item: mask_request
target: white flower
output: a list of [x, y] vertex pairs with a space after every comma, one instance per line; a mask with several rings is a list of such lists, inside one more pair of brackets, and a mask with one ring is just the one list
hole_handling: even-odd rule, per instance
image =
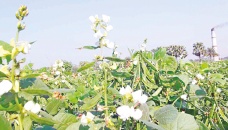
[[187, 94], [183, 94], [182, 96], [181, 94], [181, 99], [185, 100], [186, 102], [187, 98]]
[[55, 73], [56, 75], [60, 75], [60, 71], [56, 71]]
[[116, 111], [120, 118], [121, 119], [124, 121], [130, 119], [128, 118], [132, 117], [136, 120], [139, 120], [142, 116], [142, 111], [138, 109], [134, 109], [134, 107], [130, 107], [132, 108], [128, 107], [130, 106], [124, 105], [122, 106], [121, 106], [116, 109]]
[[141, 44], [140, 50], [143, 51], [145, 51], [146, 45], [144, 42], [143, 44]]
[[133, 91], [129, 85], [127, 85], [126, 88], [124, 88], [122, 87], [119, 92], [121, 95], [131, 94], [132, 92]]
[[94, 35], [95, 38], [99, 38], [100, 39], [103, 35], [99, 29]]
[[20, 69], [16, 69], [15, 71], [15, 75], [18, 76], [20, 75]]
[[22, 53], [26, 54], [29, 53], [29, 49], [31, 48], [31, 44], [28, 43], [30, 42], [24, 42], [22, 43], [21, 44], [22, 48], [23, 47]]
[[142, 90], [139, 90], [132, 93], [134, 103], [138, 103], [137, 102], [141, 104], [147, 103], [146, 102], [148, 98], [148, 96], [144, 94], [142, 94]]
[[204, 78], [205, 77], [200, 74], [198, 74], [195, 76], [199, 79], [203, 80]]
[[64, 63], [63, 62], [62, 60], [56, 60], [54, 65], [57, 67], [62, 67]]
[[133, 63], [135, 65], [137, 65], [138, 61], [136, 60], [134, 60]]
[[35, 103], [35, 104], [31, 110], [31, 112], [35, 113], [35, 114], [39, 113], [40, 109], [41, 111], [41, 106], [37, 103]]
[[2, 82], [0, 84], [0, 96], [4, 94], [5, 93], [6, 93], [12, 89], [12, 83], [8, 80], [2, 80]]
[[24, 109], [28, 111], [30, 111], [35, 105], [36, 104], [32, 101], [28, 101], [24, 106]]
[[124, 105], [119, 107], [116, 109], [116, 111], [120, 118], [121, 119], [124, 121], [128, 119], [128, 117], [129, 119], [132, 113], [132, 111], [130, 107], [126, 105]]
[[62, 83], [65, 83], [67, 81], [65, 80], [61, 80]]
[[104, 15], [102, 15], [102, 20], [107, 23], [108, 22], [110, 21], [110, 16]]
[[115, 45], [113, 42], [108, 42], [107, 44], [106, 42], [106, 47], [112, 49], [116, 46]]
[[39, 112], [41, 109], [40, 105], [37, 103], [32, 102], [34, 101], [29, 101], [24, 105], [24, 109], [28, 111], [30, 111], [36, 114], [39, 113]]
[[197, 80], [193, 79], [192, 82], [192, 83], [194, 86], [197, 82]]
[[82, 125], [86, 125], [90, 123], [94, 118], [95, 117], [91, 112], [87, 112], [87, 115], [83, 114], [81, 118], [81, 121]]
[[114, 27], [110, 25], [109, 24], [106, 28], [107, 31], [111, 31], [113, 28]]
[[135, 120], [139, 120], [142, 116], [142, 111], [139, 109], [134, 109], [132, 106], [131, 108], [131, 118], [132, 116]]
[[89, 19], [92, 23], [95, 23], [97, 21], [98, 17], [98, 15], [94, 15], [96, 16], [90, 16]]
[[145, 47], [140, 47], [140, 48], [141, 51], [145, 51], [146, 50]]
[[116, 51], [114, 51], [114, 55], [118, 56], [116, 55], [120, 54]]
[[216, 91], [217, 93], [221, 93], [222, 89], [221, 88], [217, 88]]

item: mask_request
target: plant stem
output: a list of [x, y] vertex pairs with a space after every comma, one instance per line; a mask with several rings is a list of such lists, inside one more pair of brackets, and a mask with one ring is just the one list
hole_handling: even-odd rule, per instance
[[[107, 72], [108, 71], [104, 70], [105, 81], [104, 86], [104, 92], [105, 104], [105, 108], [108, 108], [107, 93]], [[105, 112], [105, 119], [108, 119], [108, 109], [106, 109]]]

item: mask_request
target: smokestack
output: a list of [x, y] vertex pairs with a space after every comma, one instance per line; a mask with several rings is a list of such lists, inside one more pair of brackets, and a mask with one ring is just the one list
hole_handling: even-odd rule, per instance
[[[211, 31], [212, 45], [212, 47], [217, 54], [218, 54], [217, 45], [216, 35], [215, 32], [215, 28], [212, 28]], [[213, 59], [215, 61], [219, 61], [219, 56], [214, 56]]]

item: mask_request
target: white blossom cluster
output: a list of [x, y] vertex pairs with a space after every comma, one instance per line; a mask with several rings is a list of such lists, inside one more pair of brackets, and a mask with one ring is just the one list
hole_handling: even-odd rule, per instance
[[116, 111], [120, 118], [120, 119], [124, 120], [124, 121], [129, 119], [131, 117], [136, 120], [139, 120], [142, 116], [142, 112], [139, 108], [135, 109], [139, 104], [143, 104], [147, 102], [148, 96], [142, 93], [142, 90], [138, 90], [133, 92], [133, 91], [129, 85], [128, 85], [124, 88], [123, 86], [120, 90], [119, 93], [125, 97], [128, 98], [132, 98], [134, 103], [135, 103], [135, 105], [130, 107], [131, 106], [125, 105], [121, 105], [123, 106], [118, 107]]
[[96, 16], [90, 16], [89, 19], [92, 23], [91, 29], [95, 32], [94, 37], [99, 39], [99, 41], [95, 44], [98, 46], [102, 47], [104, 46], [108, 48], [113, 49], [116, 47], [115, 44], [107, 39], [108, 32], [112, 30], [113, 28], [113, 26], [108, 24], [110, 21], [110, 16], [104, 15], [103, 14], [101, 19], [97, 16], [99, 15], [94, 15]]
[[1, 91], [0, 92], [0, 96], [1, 96], [5, 93], [9, 92], [12, 88], [12, 83], [8, 80], [2, 80], [4, 81], [0, 82], [0, 87]]

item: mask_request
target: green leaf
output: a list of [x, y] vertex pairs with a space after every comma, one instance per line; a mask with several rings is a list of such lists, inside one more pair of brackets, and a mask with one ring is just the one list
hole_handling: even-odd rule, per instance
[[198, 126], [199, 126], [199, 130], [209, 130], [203, 122], [197, 120]]
[[148, 60], [143, 56], [142, 57], [144, 62], [148, 64], [147, 65], [153, 69], [155, 71], [157, 71], [156, 67], [154, 66], [156, 65], [154, 65]]
[[155, 52], [154, 57], [155, 60], [159, 60], [163, 59], [166, 54], [166, 49], [164, 48], [160, 48]]
[[55, 128], [58, 130], [66, 130], [67, 127], [72, 124], [77, 122], [76, 116], [68, 113], [58, 113], [53, 119], [58, 122], [61, 122], [59, 123], [54, 125], [54, 129]]
[[66, 130], [79, 130], [81, 123], [79, 122], [75, 123], [73, 123], [66, 128]]
[[111, 73], [114, 77], [118, 77], [127, 78], [132, 76], [130, 73], [126, 72], [117, 72], [116, 70], [112, 70], [114, 71], [111, 71]]
[[228, 123], [228, 119], [224, 113], [223, 112], [221, 108], [219, 106], [219, 113], [223, 120]]
[[32, 121], [29, 116], [25, 117], [23, 120], [23, 124], [24, 130], [31, 130], [32, 128]]
[[81, 48], [86, 49], [88, 49], [93, 50], [101, 47], [97, 46], [84, 46]]
[[[0, 47], [1, 45], [3, 49], [9, 52], [11, 52], [13, 48], [12, 46], [11, 46], [7, 43], [3, 41], [0, 41]], [[9, 63], [11, 60], [11, 55], [7, 55], [6, 58], [7, 62]], [[0, 57], [0, 64], [2, 64], [2, 57]]]
[[199, 130], [199, 127], [193, 116], [191, 115], [180, 112], [179, 112], [177, 117], [175, 121], [174, 119], [173, 122], [168, 124], [162, 124], [161, 126], [166, 129], [169, 130]]
[[106, 57], [103, 59], [106, 59], [110, 61], [121, 62], [125, 62], [126, 60], [114, 57]]
[[77, 70], [77, 72], [80, 72], [89, 68], [93, 66], [94, 66], [95, 62], [92, 62], [88, 63], [84, 65]]
[[46, 110], [49, 114], [54, 115], [56, 114], [63, 103], [63, 101], [55, 99], [51, 99], [47, 104], [46, 106]]
[[85, 111], [89, 111], [91, 109], [98, 103], [102, 96], [102, 92], [98, 93], [97, 94], [95, 97], [91, 98], [87, 99], [89, 98], [84, 99], [84, 103], [81, 107], [80, 110]]
[[16, 105], [15, 98], [15, 96], [11, 93], [7, 93], [3, 95], [2, 95], [0, 99], [0, 111], [18, 111], [19, 109], [18, 105]]
[[175, 72], [177, 68], [178, 65], [176, 59], [172, 56], [168, 56], [168, 55], [164, 57], [163, 58], [161, 64], [161, 69], [165, 70], [166, 71], [171, 71]]
[[168, 124], [173, 122], [177, 117], [178, 116], [178, 112], [176, 108], [171, 105], [167, 105], [163, 107], [156, 111], [155, 110], [154, 117], [160, 124]]
[[31, 88], [23, 89], [22, 91], [30, 94], [39, 95], [47, 95], [51, 96], [53, 94], [51, 93], [47, 90], [40, 89], [35, 87], [33, 87]]
[[7, 75], [0, 71], [0, 77], [7, 77]]
[[177, 75], [173, 76], [179, 78], [182, 83], [184, 83], [185, 86], [187, 86], [189, 82], [190, 82], [189, 77], [190, 76], [182, 74], [181, 75]]
[[148, 106], [145, 102], [144, 104], [141, 104], [139, 108], [142, 112], [142, 117], [139, 119], [144, 120], [150, 120], [150, 116], [149, 113], [150, 111]]
[[1, 130], [12, 130], [10, 122], [9, 123], [5, 117], [2, 116], [4, 115], [0, 115], [0, 126]]
[[38, 123], [42, 125], [50, 125], [51, 126], [58, 123], [58, 121], [53, 120], [49, 118], [40, 117], [37, 115], [33, 113], [29, 112], [28, 111], [31, 120], [33, 120], [33, 121]]
[[166, 130], [156, 124], [155, 123], [144, 120], [139, 120], [142, 121], [146, 126], [147, 124], [148, 130], [155, 130], [153, 129], [158, 130]]

